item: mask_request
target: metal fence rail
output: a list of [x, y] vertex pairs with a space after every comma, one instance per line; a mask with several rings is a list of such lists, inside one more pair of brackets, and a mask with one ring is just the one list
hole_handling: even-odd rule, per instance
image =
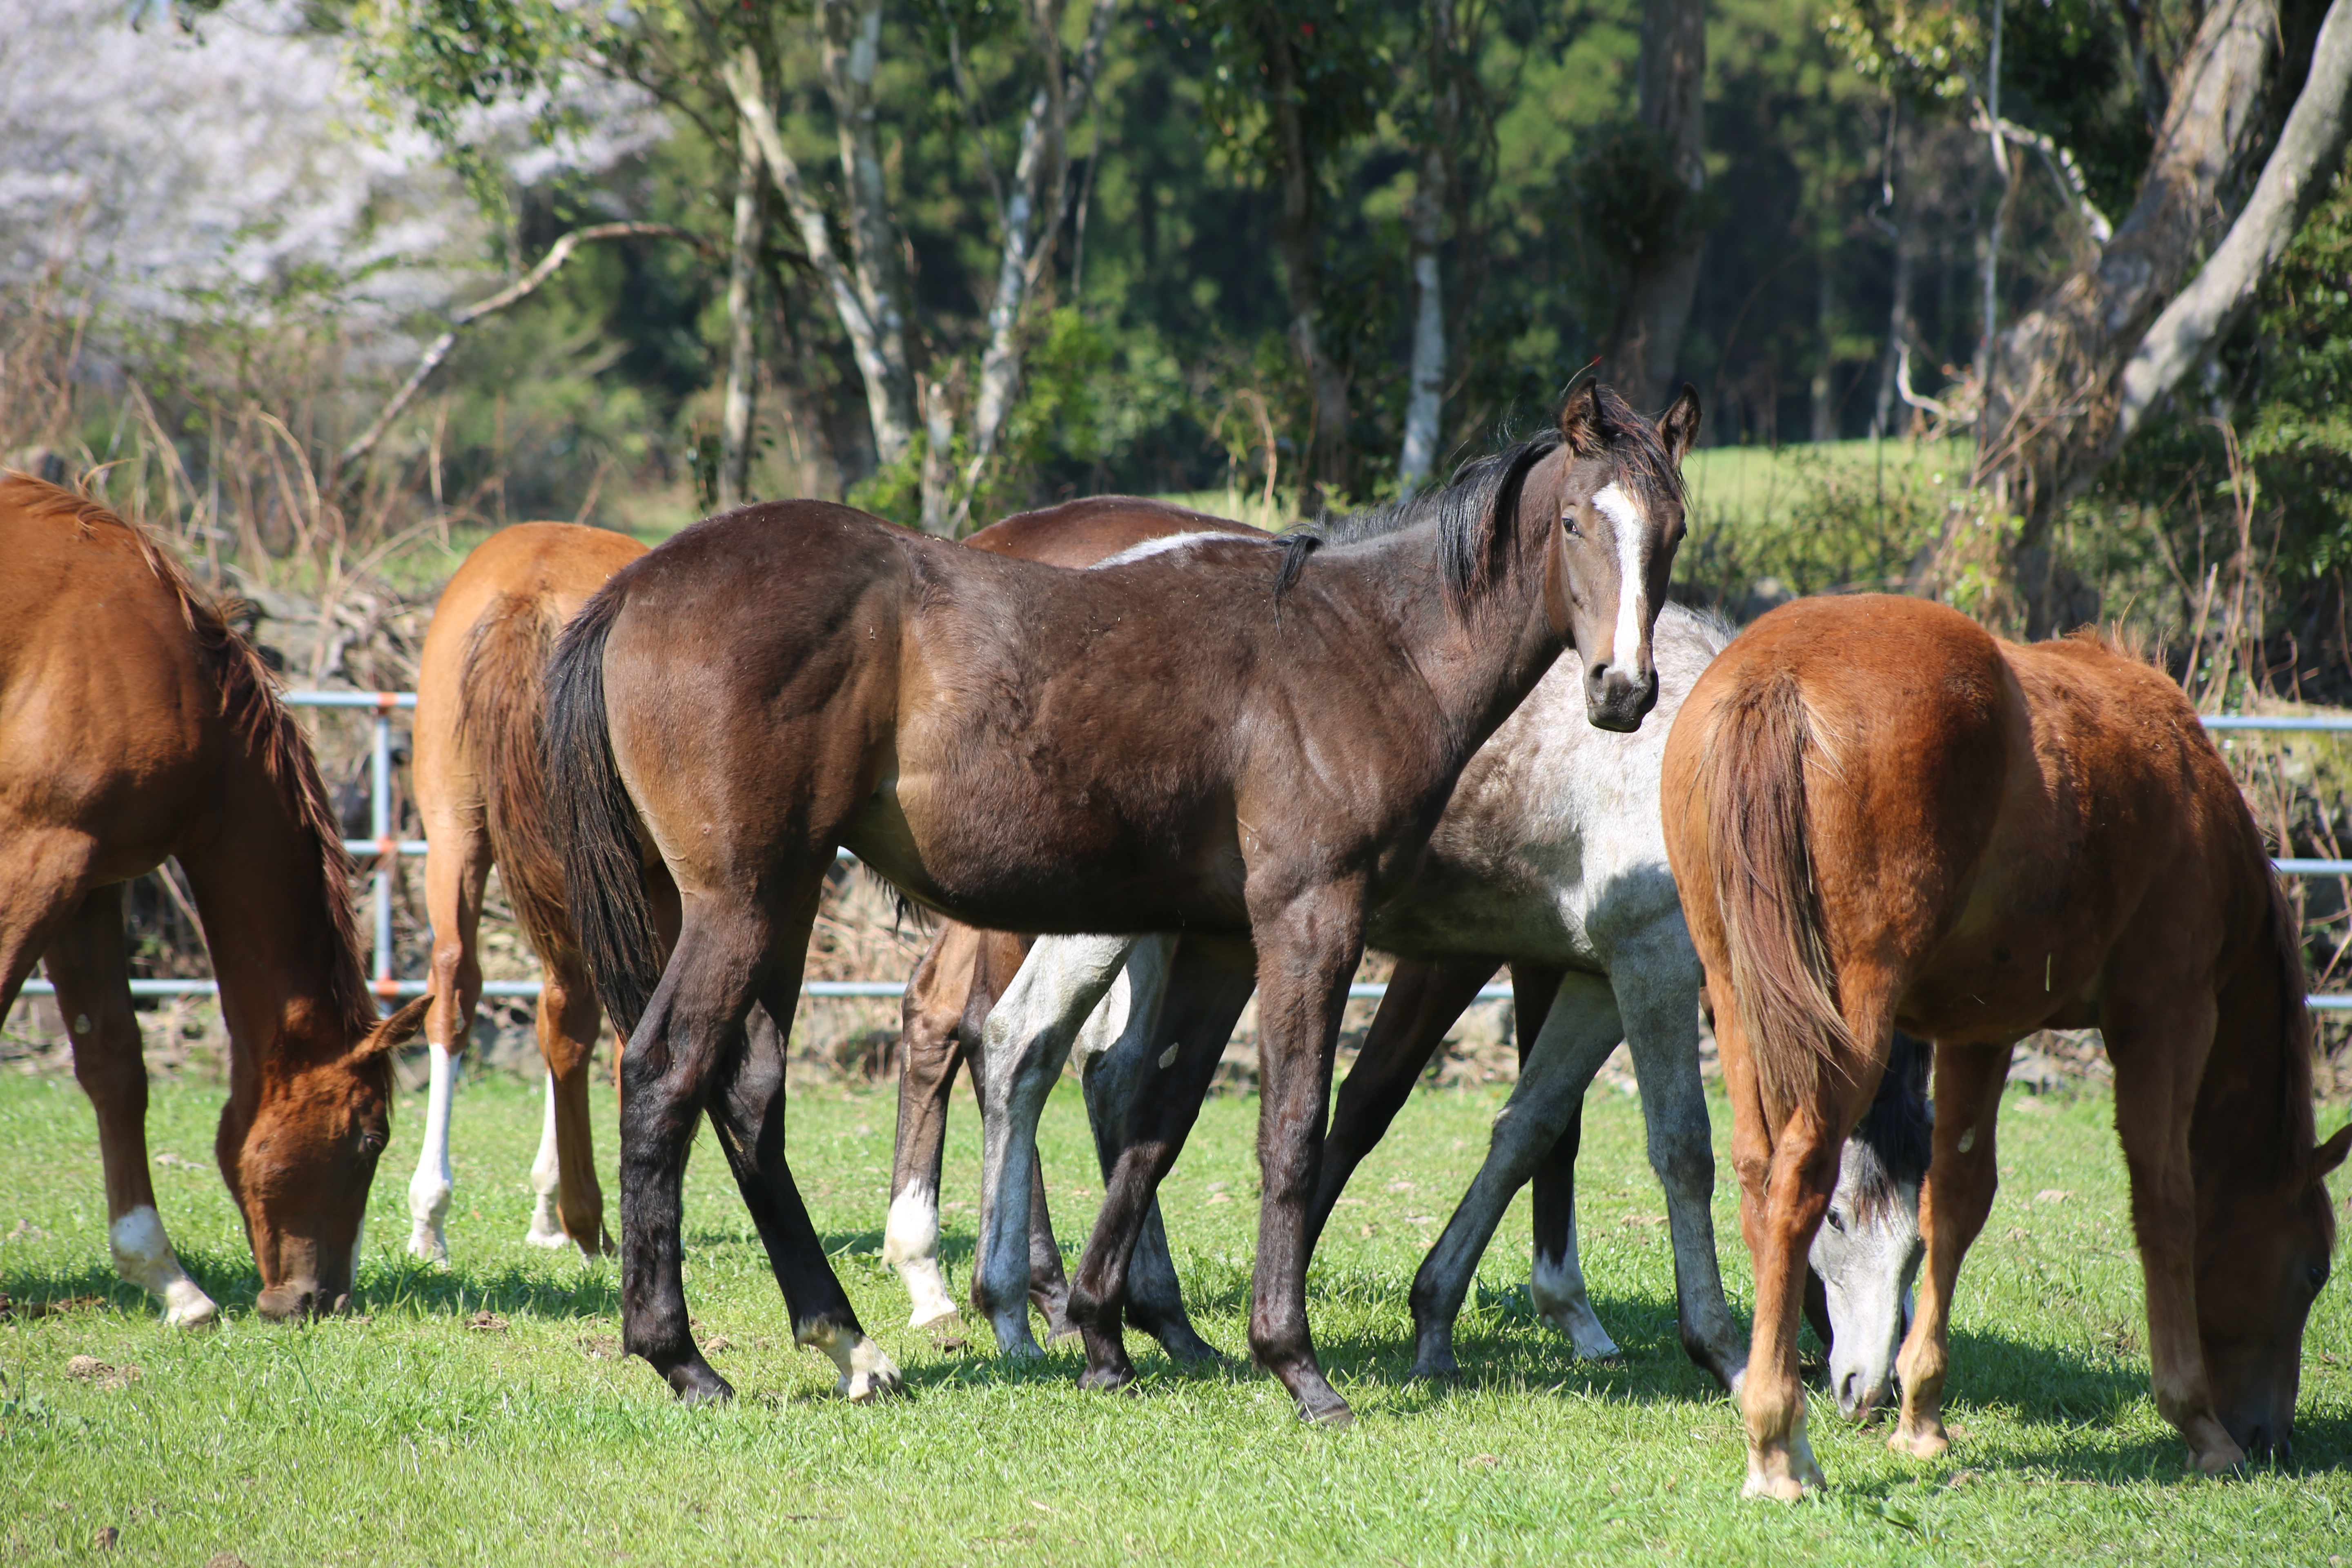
[[[425, 994], [425, 981], [398, 978], [393, 973], [392, 876], [398, 857], [424, 857], [426, 841], [392, 837], [392, 714], [416, 707], [415, 692], [295, 691], [283, 695], [289, 706], [372, 711], [374, 718], [371, 763], [371, 838], [344, 840], [345, 851], [362, 861], [373, 858], [373, 960], [371, 986], [388, 1007], [396, 1000]], [[2352, 716], [2266, 717], [2206, 714], [2200, 719], [2208, 730], [2221, 731], [2352, 732]], [[904, 995], [904, 981], [803, 982], [803, 994], [813, 997], [894, 999]], [[131, 979], [131, 994], [150, 997], [216, 994], [217, 984], [209, 979]], [[2352, 859], [2287, 858], [2272, 862], [2281, 875], [2301, 877], [2352, 877]], [[481, 985], [482, 997], [537, 998], [542, 987], [538, 981], [488, 981]], [[2307, 1003], [2315, 1010], [2352, 1012], [2352, 993], [2310, 995]], [[1350, 1000], [1379, 1000], [1387, 994], [1384, 983], [1359, 983], [1349, 987]], [[1513, 995], [1509, 985], [1489, 984], [1476, 993], [1478, 1001], [1507, 1000]], [[52, 984], [29, 979], [21, 989], [22, 995], [54, 995]], [[842, 849], [839, 859], [852, 863], [856, 858]]]

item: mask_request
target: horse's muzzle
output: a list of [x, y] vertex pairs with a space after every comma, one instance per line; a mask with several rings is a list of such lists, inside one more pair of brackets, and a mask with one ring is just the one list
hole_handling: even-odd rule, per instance
[[1638, 730], [1643, 718], [1654, 708], [1658, 695], [1658, 683], [1654, 669], [1643, 671], [1637, 677], [1618, 665], [1596, 663], [1588, 669], [1585, 681], [1589, 721], [1595, 727], [1612, 731], [1630, 732]]
[[350, 1307], [350, 1290], [334, 1291], [313, 1281], [293, 1281], [261, 1290], [256, 1304], [260, 1315], [277, 1321], [306, 1319], [343, 1312]]

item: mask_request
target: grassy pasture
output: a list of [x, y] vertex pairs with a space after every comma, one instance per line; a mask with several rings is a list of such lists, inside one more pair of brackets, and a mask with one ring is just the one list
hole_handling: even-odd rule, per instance
[[[2003, 1190], [1958, 1304], [1954, 1381], [1959, 1442], [1936, 1464], [1898, 1458], [1816, 1394], [1812, 1431], [1832, 1489], [1793, 1510], [1741, 1502], [1738, 1421], [1675, 1344], [1669, 1258], [1632, 1098], [1599, 1089], [1587, 1111], [1580, 1219], [1598, 1308], [1627, 1352], [1619, 1364], [1580, 1364], [1528, 1311], [1525, 1197], [1507, 1220], [1462, 1325], [1460, 1386], [1410, 1384], [1409, 1279], [1482, 1149], [1499, 1089], [1424, 1091], [1361, 1173], [1318, 1258], [1310, 1295], [1319, 1346], [1361, 1419], [1344, 1433], [1303, 1429], [1273, 1381], [1242, 1370], [1184, 1376], [1149, 1350], [1136, 1397], [1080, 1394], [1074, 1348], [1023, 1366], [904, 1329], [904, 1298], [877, 1257], [894, 1108], [885, 1090], [804, 1092], [791, 1112], [795, 1172], [861, 1314], [908, 1373], [909, 1394], [872, 1409], [834, 1402], [829, 1363], [791, 1345], [778, 1295], [716, 1152], [699, 1149], [688, 1183], [688, 1287], [706, 1342], [743, 1397], [726, 1410], [682, 1411], [642, 1363], [619, 1360], [614, 1270], [521, 1246], [540, 1101], [534, 1088], [492, 1074], [461, 1088], [451, 1270], [423, 1268], [400, 1253], [422, 1100], [404, 1102], [374, 1194], [357, 1317], [294, 1330], [256, 1320], [252, 1263], [208, 1153], [217, 1088], [159, 1083], [149, 1121], [164, 1215], [192, 1270], [228, 1310], [215, 1331], [173, 1333], [107, 1267], [95, 1133], [87, 1103], [68, 1079], [0, 1079], [0, 1285], [16, 1305], [0, 1332], [0, 1560], [85, 1560], [111, 1528], [110, 1561], [201, 1563], [226, 1551], [256, 1568], [299, 1563], [1532, 1563], [1641, 1560], [1959, 1563], [2069, 1561], [2336, 1563], [2352, 1555], [2352, 1289], [2326, 1290], [2307, 1337], [2297, 1468], [2217, 1482], [2183, 1476], [2180, 1447], [2147, 1396], [2140, 1292], [2106, 1100], [2011, 1097], [2002, 1125]], [[1255, 1211], [1254, 1099], [1213, 1100], [1166, 1194], [1171, 1235], [1200, 1327], [1224, 1350], [1241, 1352]], [[1068, 1085], [1049, 1108], [1044, 1151], [1064, 1237], [1075, 1241], [1100, 1195]], [[976, 1195], [977, 1118], [961, 1109], [952, 1128], [944, 1221], [953, 1287], [965, 1284]], [[1727, 1184], [1717, 1198], [1727, 1275], [1744, 1306], [1748, 1271]], [[598, 1095], [601, 1148], [611, 1166], [611, 1098]]]

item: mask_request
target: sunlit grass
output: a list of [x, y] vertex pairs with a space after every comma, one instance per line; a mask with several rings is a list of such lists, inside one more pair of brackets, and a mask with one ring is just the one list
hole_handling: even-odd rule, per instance
[[[791, 1113], [794, 1170], [860, 1313], [908, 1373], [909, 1394], [874, 1409], [833, 1401], [829, 1363], [791, 1344], [777, 1292], [720, 1161], [702, 1148], [688, 1181], [688, 1289], [703, 1335], [743, 1396], [726, 1410], [680, 1410], [643, 1364], [619, 1360], [613, 1268], [524, 1247], [537, 1090], [495, 1075], [460, 1090], [450, 1270], [406, 1260], [404, 1193], [422, 1106], [405, 1102], [373, 1198], [359, 1317], [293, 1330], [256, 1320], [251, 1259], [208, 1153], [218, 1089], [158, 1085], [149, 1122], [161, 1203], [184, 1259], [229, 1311], [215, 1331], [174, 1333], [107, 1266], [94, 1124], [69, 1079], [0, 1080], [0, 1282], [17, 1311], [0, 1331], [0, 1557], [79, 1557], [110, 1527], [118, 1560], [200, 1563], [226, 1550], [248, 1562], [1047, 1562], [1594, 1561], [2022, 1563], [2079, 1558], [2321, 1564], [2352, 1548], [2352, 1292], [2330, 1286], [2308, 1337], [2297, 1468], [2216, 1483], [2183, 1476], [2180, 1447], [2147, 1398], [2140, 1291], [2105, 1101], [2011, 1100], [2003, 1128], [2004, 1190], [1963, 1281], [1955, 1345], [1956, 1447], [1935, 1464], [1899, 1458], [1816, 1396], [1812, 1428], [1832, 1489], [1796, 1510], [1741, 1503], [1738, 1417], [1675, 1344], [1668, 1257], [1633, 1100], [1604, 1089], [1588, 1110], [1580, 1205], [1588, 1273], [1623, 1362], [1581, 1364], [1527, 1310], [1524, 1199], [1507, 1220], [1462, 1326], [1463, 1384], [1448, 1389], [1410, 1383], [1409, 1279], [1482, 1151], [1496, 1090], [1424, 1092], [1360, 1175], [1317, 1264], [1311, 1305], [1324, 1357], [1362, 1419], [1344, 1433], [1303, 1429], [1272, 1381], [1243, 1369], [1184, 1376], [1150, 1351], [1134, 1398], [1080, 1394], [1071, 1347], [1024, 1366], [906, 1330], [903, 1297], [877, 1257], [894, 1106], [884, 1090], [803, 1094]], [[1167, 1192], [1167, 1215], [1192, 1311], [1213, 1342], [1240, 1355], [1255, 1216], [1254, 1099], [1213, 1101]], [[1100, 1194], [1072, 1092], [1051, 1105], [1044, 1148], [1065, 1241], [1075, 1245]], [[976, 1121], [965, 1104], [955, 1118], [943, 1217], [952, 1286], [966, 1283], [976, 1194]], [[1743, 1306], [1748, 1275], [1727, 1184], [1717, 1192], [1726, 1271]], [[75, 1378], [77, 1354], [139, 1375]], [[611, 1100], [598, 1094], [600, 1152], [611, 1167]], [[32, 1317], [27, 1305], [86, 1297], [99, 1302]]]

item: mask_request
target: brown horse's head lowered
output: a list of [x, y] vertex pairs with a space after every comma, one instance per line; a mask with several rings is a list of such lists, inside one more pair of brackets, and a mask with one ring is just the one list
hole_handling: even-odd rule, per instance
[[281, 1319], [345, 1310], [353, 1288], [356, 1247], [376, 1164], [389, 1139], [392, 1082], [390, 1050], [416, 1034], [430, 999], [421, 997], [370, 1028], [356, 1049], [308, 1063], [282, 1059], [263, 1066], [258, 1092], [248, 1108], [234, 1096], [220, 1122], [215, 1155], [239, 1205], [263, 1283], [256, 1306], [264, 1316]]
[[2300, 926], [2281, 889], [2273, 884], [2269, 942], [2246, 961], [2252, 974], [2222, 994], [2231, 1033], [2277, 1041], [2276, 1053], [2253, 1052], [2242, 1079], [2209, 1073], [2199, 1096], [2189, 1137], [2198, 1204], [2194, 1293], [2198, 1333], [2215, 1412], [2224, 1429], [2249, 1456], [2289, 1459], [2302, 1346], [2308, 1313], [2328, 1278], [2336, 1226], [2325, 1179], [2352, 1152], [2352, 1124], [2318, 1142], [2312, 1097], [2313, 1031], [2309, 1010], [2298, 1004], [2307, 986], [2299, 948]]
[[230, 1090], [215, 1148], [240, 1207], [261, 1275], [260, 1310], [272, 1317], [333, 1309], [348, 1300], [361, 1211], [388, 1127], [389, 1047], [415, 1032], [421, 1004], [380, 1023], [359, 956], [345, 856], [312, 755], [255, 653], [147, 535], [89, 500], [18, 475], [0, 479], [0, 1007], [11, 1002], [35, 962], [45, 959], [71, 1034], [77, 1071], [97, 1110], [114, 1263], [124, 1278], [156, 1295], [175, 1324], [209, 1321], [218, 1309], [180, 1267], [158, 1215], [145, 1153], [140, 1036], [124, 981], [123, 885], [174, 858], [202, 920], [232, 1047]]

